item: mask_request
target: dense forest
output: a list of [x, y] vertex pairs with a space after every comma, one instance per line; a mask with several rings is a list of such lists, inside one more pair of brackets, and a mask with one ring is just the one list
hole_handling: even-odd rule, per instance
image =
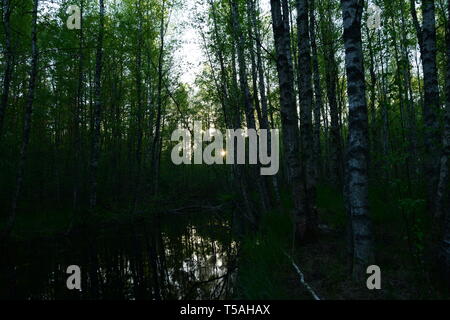
[[[450, 134], [450, 1], [437, 0], [2, 0], [0, 83], [0, 297], [4, 299], [227, 299], [450, 299], [450, 199], [449, 176]], [[268, 150], [276, 150], [279, 129], [279, 169], [276, 175], [259, 174], [264, 164], [252, 162], [248, 153], [244, 163], [218, 165], [235, 151], [215, 154], [216, 164], [174, 164], [172, 154], [178, 143], [172, 134], [176, 129], [194, 130], [194, 123], [201, 123], [206, 136], [207, 129], [267, 132]], [[81, 266], [83, 291], [66, 289], [66, 269], [71, 265]], [[382, 288], [368, 290], [369, 266], [380, 267]], [[256, 142], [244, 134], [247, 151]], [[207, 148], [208, 136], [199, 146]]]

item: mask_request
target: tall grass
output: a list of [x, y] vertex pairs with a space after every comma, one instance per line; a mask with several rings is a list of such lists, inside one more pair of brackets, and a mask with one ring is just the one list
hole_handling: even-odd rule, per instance
[[245, 236], [241, 243], [239, 258], [239, 268], [237, 278], [237, 298], [250, 300], [255, 299], [288, 299], [292, 298], [286, 290], [286, 279], [292, 268], [289, 261], [282, 251], [287, 251], [291, 243], [292, 235], [292, 222], [290, 216], [285, 212], [269, 212], [262, 217], [259, 231], [255, 233]]

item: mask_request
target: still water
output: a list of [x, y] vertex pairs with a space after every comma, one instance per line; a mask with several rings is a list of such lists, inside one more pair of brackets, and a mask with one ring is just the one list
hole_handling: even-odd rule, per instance
[[[62, 236], [51, 238], [42, 237], [31, 240], [12, 243], [2, 245], [0, 261], [0, 299], [37, 299], [41, 300], [66, 299], [148, 299], [159, 300], [182, 299], [223, 299], [232, 297], [236, 266], [237, 245], [233, 238], [229, 221], [218, 214], [204, 213], [186, 215], [176, 215], [167, 214], [152, 220], [142, 219], [130, 224], [112, 224], [92, 229], [78, 230], [68, 237]], [[81, 291], [67, 289], [66, 282], [69, 275], [66, 271], [69, 265], [78, 265], [81, 269]]]

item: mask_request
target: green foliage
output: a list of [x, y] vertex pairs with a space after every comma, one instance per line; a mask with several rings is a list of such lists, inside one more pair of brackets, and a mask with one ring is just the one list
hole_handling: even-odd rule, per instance
[[284, 212], [269, 212], [263, 216], [260, 225], [260, 230], [255, 234], [247, 235], [241, 242], [239, 250], [239, 268], [237, 278], [237, 298], [244, 299], [295, 299], [295, 297], [290, 296], [286, 290], [286, 286], [287, 276], [292, 269], [290, 262], [282, 251], [287, 251], [291, 243], [289, 235], [292, 235], [292, 223], [290, 217]]
[[344, 200], [342, 194], [333, 188], [327, 185], [319, 185], [317, 189], [317, 206], [319, 210], [319, 219], [328, 223], [331, 228], [337, 229], [344, 230], [346, 226], [348, 219], [347, 212], [345, 211]]

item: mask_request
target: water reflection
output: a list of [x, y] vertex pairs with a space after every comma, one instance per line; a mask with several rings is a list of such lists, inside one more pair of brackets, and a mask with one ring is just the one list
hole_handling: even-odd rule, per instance
[[[53, 239], [43, 239], [12, 244], [4, 244], [0, 264], [0, 298], [5, 299], [151, 299], [157, 300], [176, 299], [223, 299], [231, 296], [235, 268], [236, 244], [233, 240], [228, 220], [219, 216], [208, 214], [197, 214], [188, 216], [166, 216], [150, 221], [141, 220], [130, 225], [105, 226], [96, 230], [82, 230], [69, 237], [61, 237]], [[82, 291], [69, 291], [66, 287], [66, 270], [69, 265], [80, 265], [82, 273]]]

